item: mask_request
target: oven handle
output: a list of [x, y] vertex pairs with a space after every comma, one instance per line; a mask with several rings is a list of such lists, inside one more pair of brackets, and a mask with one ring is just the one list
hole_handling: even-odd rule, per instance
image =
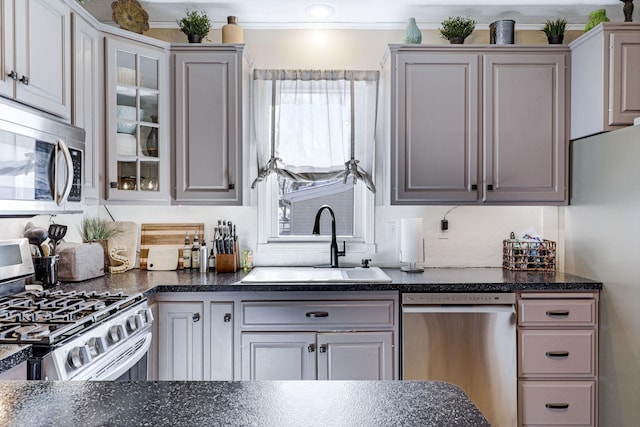
[[515, 306], [511, 304], [506, 305], [402, 305], [402, 313], [515, 313]]
[[56, 153], [60, 150], [65, 161], [66, 169], [66, 179], [63, 192], [59, 196], [57, 193], [58, 189], [57, 188], [58, 173], [57, 166], [57, 159], [55, 164], [54, 181], [54, 190], [56, 194], [55, 198], [57, 206], [61, 206], [69, 195], [73, 185], [73, 179], [74, 171], [72, 158], [68, 147], [64, 141], [59, 138], [56, 143]]

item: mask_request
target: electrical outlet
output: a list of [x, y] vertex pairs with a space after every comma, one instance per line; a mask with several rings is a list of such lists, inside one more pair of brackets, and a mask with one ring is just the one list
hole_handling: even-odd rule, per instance
[[391, 241], [395, 241], [397, 237], [397, 222], [395, 221], [389, 221], [387, 222], [389, 238], [393, 240]]

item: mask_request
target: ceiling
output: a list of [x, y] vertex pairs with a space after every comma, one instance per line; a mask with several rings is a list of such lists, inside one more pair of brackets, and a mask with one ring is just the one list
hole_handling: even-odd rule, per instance
[[[389, 29], [404, 28], [409, 17], [414, 17], [422, 29], [438, 28], [441, 21], [449, 16], [468, 16], [476, 19], [478, 28], [486, 28], [490, 22], [500, 19], [515, 19], [517, 28], [537, 28], [548, 18], [564, 17], [577, 29], [581, 28], [588, 19], [589, 12], [603, 7], [612, 21], [624, 21], [621, 0], [524, 0], [520, 1], [494, 0], [225, 0], [221, 1], [203, 0], [180, 1], [168, 0], [138, 0], [148, 14], [151, 28], [177, 28], [176, 19], [182, 17], [187, 9], [205, 10], [216, 27], [222, 26], [228, 15], [237, 15], [239, 24], [246, 28], [334, 28]], [[111, 16], [111, 0], [85, 0], [84, 7], [100, 21], [113, 24]], [[333, 7], [333, 12], [326, 18], [315, 18], [305, 13], [308, 7], [316, 4], [324, 4]], [[638, 19], [640, 5], [634, 13], [634, 19]]]

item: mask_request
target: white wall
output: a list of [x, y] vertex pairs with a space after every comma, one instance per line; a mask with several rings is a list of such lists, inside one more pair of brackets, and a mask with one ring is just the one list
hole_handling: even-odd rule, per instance
[[[392, 223], [403, 217], [424, 217], [427, 266], [501, 266], [502, 241], [511, 232], [533, 227], [548, 239], [560, 241], [561, 229], [558, 223], [558, 208], [550, 207], [462, 206], [447, 214], [450, 230], [445, 234], [440, 234], [440, 218], [453, 206], [421, 207], [403, 207], [377, 206], [375, 214], [375, 239], [379, 253], [372, 255], [366, 254], [374, 263], [384, 265], [398, 265], [395, 237], [391, 233]], [[403, 32], [396, 30], [245, 30], [245, 40], [256, 68], [379, 69], [387, 44], [401, 42]], [[204, 222], [208, 240], [211, 232], [211, 226], [218, 217], [231, 219], [239, 226], [241, 248], [254, 250], [254, 258], [256, 265], [289, 263], [293, 265], [318, 263], [318, 259], [328, 260], [328, 245], [323, 245], [320, 251], [256, 253], [257, 211], [255, 206], [239, 207], [128, 207], [107, 205], [116, 220], [141, 223], [158, 222]], [[27, 220], [0, 220], [0, 238], [19, 237]], [[55, 217], [56, 222], [70, 225], [68, 241], [80, 241], [76, 226], [81, 220], [80, 214]], [[539, 31], [529, 31], [518, 36], [519, 42], [545, 42]], [[424, 31], [423, 43], [447, 43], [439, 38], [436, 31]], [[486, 43], [488, 39], [487, 31], [477, 31], [466, 43]], [[365, 253], [349, 253], [344, 262], [357, 263], [365, 257]], [[45, 216], [32, 219], [37, 225], [48, 225], [50, 219]], [[91, 214], [106, 215], [102, 207], [93, 207], [86, 210]], [[379, 169], [376, 176], [379, 183], [389, 174]], [[388, 186], [379, 184], [381, 191], [387, 192]], [[388, 197], [378, 197], [379, 205]]]

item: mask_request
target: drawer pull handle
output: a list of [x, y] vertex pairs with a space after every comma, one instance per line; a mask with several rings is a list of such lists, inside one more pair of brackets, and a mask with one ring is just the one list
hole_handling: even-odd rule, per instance
[[549, 317], [565, 317], [569, 316], [570, 312], [569, 310], [550, 310], [546, 312], [546, 315]]
[[308, 312], [306, 313], [306, 317], [313, 318], [321, 318], [328, 317], [329, 315], [329, 313], [324, 311], [311, 311], [313, 312]]
[[545, 406], [546, 408], [553, 409], [568, 409], [569, 407], [569, 403], [546, 403]]
[[568, 351], [551, 351], [545, 353], [547, 357], [554, 358], [562, 358], [570, 356]]

